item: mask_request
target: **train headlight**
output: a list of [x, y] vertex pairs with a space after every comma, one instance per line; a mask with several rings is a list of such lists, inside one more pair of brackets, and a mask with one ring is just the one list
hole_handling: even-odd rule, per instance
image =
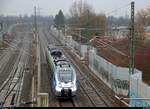
[[57, 86], [60, 87], [62, 87], [61, 83], [59, 82]]
[[62, 87], [61, 83], [57, 83], [56, 87], [56, 91], [61, 91]]
[[75, 87], [75, 83], [73, 82], [71, 82], [71, 87]]

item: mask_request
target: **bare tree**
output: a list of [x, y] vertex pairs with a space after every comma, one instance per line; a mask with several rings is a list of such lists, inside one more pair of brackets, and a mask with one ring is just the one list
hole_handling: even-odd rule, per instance
[[79, 25], [83, 24], [84, 22], [85, 24], [85, 20], [83, 23], [83, 19], [84, 21], [87, 17], [89, 13], [89, 16], [94, 13], [92, 6], [91, 6], [87, 3], [86, 2], [82, 2], [82, 0], [78, 2], [75, 1], [72, 5], [70, 9], [70, 13], [72, 18], [74, 22], [74, 24]]
[[[77, 2], [75, 2], [73, 3], [70, 9], [71, 20], [71, 24], [74, 24], [71, 26], [75, 27], [86, 28], [98, 28], [99, 30], [100, 31], [96, 30], [88, 30], [89, 35], [91, 36], [95, 34], [96, 33], [103, 35], [105, 34], [106, 22], [106, 18], [104, 14], [99, 14], [99, 15], [94, 12], [94, 10], [91, 5], [90, 5], [86, 2], [82, 2], [82, 0], [81, 0]], [[87, 35], [86, 33], [88, 32], [85, 30], [83, 30], [82, 33], [82, 35]]]
[[144, 39], [145, 35], [144, 37], [145, 33], [144, 28], [149, 25], [150, 25], [150, 17], [148, 17], [150, 14], [150, 8], [146, 9], [143, 9], [139, 11], [138, 12], [136, 15], [136, 21], [135, 30], [139, 37], [137, 38], [142, 39]]
[[139, 11], [136, 16], [138, 18], [136, 19], [138, 24], [142, 25], [146, 25], [147, 21], [147, 19], [148, 11], [143, 9]]

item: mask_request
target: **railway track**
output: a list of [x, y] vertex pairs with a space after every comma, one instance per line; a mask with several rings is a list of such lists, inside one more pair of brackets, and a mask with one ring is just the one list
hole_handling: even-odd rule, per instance
[[[86, 77], [91, 84], [93, 88], [94, 87], [97, 92], [100, 93], [100, 96], [101, 94], [105, 102], [107, 102], [108, 104], [112, 104], [108, 106], [120, 106], [120, 104], [116, 103], [116, 99], [114, 99], [114, 92], [104, 84], [104, 82], [99, 79], [97, 78], [99, 77], [95, 77], [97, 76], [93, 74], [91, 70], [90, 72], [90, 70], [85, 64], [81, 64], [78, 60], [77, 62], [77, 59], [74, 58], [77, 57], [69, 52], [65, 51], [65, 53], [69, 53], [70, 55], [68, 56], [72, 56], [68, 59], [72, 59], [77, 65], [78, 67], [79, 65], [81, 70], [82, 68], [83, 77], [84, 77], [86, 71], [86, 74], [85, 79]], [[110, 100], [107, 100], [108, 99]]]
[[42, 31], [39, 31], [40, 47], [41, 45], [40, 49], [41, 53], [40, 52], [41, 58], [40, 57], [41, 61], [41, 72], [42, 72], [40, 77], [41, 77], [40, 81], [41, 79], [40, 88], [40, 92], [47, 93], [49, 94], [49, 101], [51, 101], [49, 104], [49, 106], [54, 107], [59, 107], [59, 104], [53, 95], [52, 90], [51, 82], [52, 80], [52, 76], [51, 69], [48, 65], [47, 60], [47, 58], [44, 58], [44, 51], [45, 53], [44, 49], [47, 45], [48, 40], [44, 38], [47, 38], [42, 36], [46, 35], [45, 34], [41, 28], [40, 30]]
[[22, 89], [24, 77], [24, 70], [26, 67], [27, 57], [23, 51], [21, 50], [19, 55], [13, 68], [13, 69], [10, 74], [6, 81], [4, 82], [0, 89], [0, 95], [1, 101], [0, 99], [2, 107], [9, 107], [13, 106], [14, 107], [19, 106], [20, 102], [20, 97]]
[[[0, 86], [1, 86], [10, 74], [11, 70], [12, 70], [14, 65], [15, 65], [15, 61], [16, 61], [19, 55], [20, 51], [18, 50], [12, 50], [7, 52], [6, 51], [5, 55], [1, 61], [0, 59], [0, 75], [1, 73], [0, 78]], [[19, 48], [23, 46], [21, 44]], [[18, 44], [19, 46], [20, 41]], [[8, 49], [10, 50], [10, 48]]]
[[4, 50], [0, 52], [2, 52], [0, 55], [0, 60], [2, 60], [5, 55], [6, 50], [5, 52]]
[[[95, 95], [95, 92], [93, 90], [91, 86], [88, 86], [86, 84], [84, 84], [83, 79], [84, 78], [85, 81], [87, 81], [86, 78], [82, 75], [82, 73], [81, 73], [80, 69], [77, 66], [75, 63], [73, 63], [73, 61], [71, 60], [72, 63], [73, 63], [74, 66], [75, 66], [76, 70], [78, 69], [78, 77], [83, 77], [82, 79], [80, 79], [80, 86], [81, 86], [81, 89], [80, 89], [82, 93], [84, 93], [86, 97], [90, 100], [90, 102], [92, 104], [92, 106], [95, 106], [95, 107], [98, 106], [99, 103], [97, 103], [95, 102], [95, 99], [93, 99], [95, 97], [97, 98]], [[68, 57], [68, 55], [66, 54], [65, 50], [64, 53], [68, 58], [69, 58], [69, 60], [72, 58]], [[59, 42], [59, 43], [61, 43], [59, 40], [56, 39], [54, 36], [55, 40], [59, 41], [57, 43]], [[89, 83], [86, 83], [89, 84]], [[94, 96], [94, 97], [93, 96]], [[83, 101], [82, 102], [83, 102]]]
[[[75, 67], [78, 71], [80, 73], [78, 73], [79, 75], [78, 76], [83, 78], [81, 80], [80, 78], [80, 83], [82, 84], [80, 84], [85, 93], [88, 97], [93, 105], [94, 106], [99, 106], [97, 107], [101, 106], [104, 107], [104, 106], [108, 107], [112, 107], [115, 103], [107, 94], [106, 96], [106, 91], [107, 91], [109, 90], [104, 90], [104, 85], [101, 87], [99, 88], [102, 90], [100, 90], [96, 87], [94, 86], [98, 84], [97, 82], [97, 84], [93, 84], [94, 80], [94, 78], [89, 78], [90, 75], [91, 77], [93, 76], [88, 74], [87, 72], [86, 76], [84, 72], [83, 74], [83, 71], [79, 70], [82, 68], [80, 67], [81, 68], [77, 67], [81, 64], [78, 63], [78, 66], [75, 61], [74, 63], [73, 57], [69, 57], [73, 54], [68, 55], [68, 52], [63, 49], [65, 54], [66, 54], [66, 55], [71, 61]], [[62, 43], [54, 36], [52, 37], [56, 38], [54, 39], [58, 41], [58, 43]]]
[[59, 104], [59, 107], [77, 107], [74, 101], [72, 100], [74, 99], [60, 99], [58, 100]]
[[[52, 75], [50, 67], [48, 65], [47, 73], [48, 71], [49, 81], [50, 86], [49, 97], [49, 101], [51, 101], [49, 105], [49, 106], [56, 107], [78, 107], [77, 104], [74, 99], [57, 99], [52, 92], [52, 88], [51, 83], [52, 85], [51, 81], [52, 83]], [[43, 35], [41, 34], [40, 33], [40, 37], [42, 35], [43, 37], [44, 34], [45, 39], [44, 37], [45, 40], [39, 39], [43, 41], [40, 42], [44, 43], [42, 45], [46, 47], [48, 44], [48, 43], [55, 44], [56, 43], [55, 40], [50, 40], [50, 36], [49, 38], [48, 35], [44, 30], [42, 30], [43, 34]], [[46, 63], [47, 65], [47, 60]], [[45, 71], [44, 69], [43, 71]]]
[[1, 64], [0, 62], [0, 65], [1, 69], [4, 68], [4, 65], [5, 67], [7, 63], [11, 57], [13, 55], [14, 51], [10, 50], [12, 48], [9, 48], [5, 51], [4, 52], [1, 56], [0, 59]]
[[[104, 96], [102, 92], [98, 91], [97, 87], [96, 89], [95, 87], [91, 82], [85, 73], [82, 72], [78, 66], [67, 53], [69, 52], [66, 53], [66, 51], [64, 51], [65, 55], [69, 58], [69, 61], [70, 59], [76, 69], [79, 73], [78, 72], [78, 77], [80, 81], [80, 85], [84, 91], [86, 95], [89, 99], [95, 108], [96, 107], [101, 107], [99, 106], [106, 107], [111, 107], [112, 105], [109, 101], [108, 99], [107, 101], [105, 97], [104, 99]], [[83, 78], [80, 78], [81, 77]]]
[[[11, 47], [9, 45], [8, 47], [1, 49], [0, 50], [0, 61], [6, 57], [6, 54], [10, 54], [9, 53], [7, 53], [11, 51]], [[11, 45], [14, 43], [14, 38], [13, 41], [9, 42], [5, 41], [3, 43]], [[17, 41], [16, 43], [18, 43]]]
[[[74, 103], [75, 105], [76, 103], [76, 107], [79, 107], [79, 105], [77, 105], [77, 104], [81, 102], [75, 103], [73, 102], [75, 102], [81, 100], [77, 98], [73, 98], [75, 99], [71, 101], [68, 101], [62, 102], [62, 100], [56, 102], [58, 102], [58, 107], [67, 106], [74, 107], [75, 106]], [[88, 103], [86, 104], [87, 103], [82, 103], [86, 105], [82, 105], [84, 106], [88, 106], [92, 107], [93, 106], [88, 104], [89, 102], [90, 104], [92, 103], [88, 101], [90, 100], [86, 100], [89, 98], [87, 97], [89, 96], [85, 95], [85, 90], [83, 88], [78, 90], [81, 91], [78, 93], [82, 93], [81, 97], [83, 98], [83, 94], [84, 96], [84, 101]], [[53, 44], [55, 41], [55, 45], [56, 44], [59, 42], [56, 43], [56, 39], [54, 42], [54, 38], [53, 40], [51, 39], [49, 39], [51, 38], [47, 36], [49, 35], [45, 35], [47, 38], [49, 42], [49, 43]], [[83, 101], [82, 100], [82, 102], [83, 102]], [[94, 102], [93, 101], [93, 103], [94, 103]], [[72, 104], [72, 105], [71, 106], [71, 104]]]
[[[20, 105], [21, 93], [22, 93], [24, 78], [26, 72], [27, 64], [29, 61], [29, 57], [27, 53], [28, 52], [24, 50], [28, 47], [29, 50], [29, 44], [28, 44], [24, 41], [24, 37], [18, 37], [18, 34], [16, 39], [17, 40], [14, 44], [14, 42], [11, 43], [9, 49], [8, 47], [8, 52], [6, 52], [6, 54], [1, 61], [2, 65], [1, 64], [2, 69], [2, 73], [5, 72], [4, 74], [3, 74], [5, 78], [2, 80], [4, 81], [0, 88], [0, 108], [7, 107], [16, 107]], [[6, 56], [10, 56], [9, 59], [7, 59], [8, 57]], [[7, 77], [5, 73], [9, 74], [8, 75]], [[13, 48], [13, 50], [9, 51], [9, 50]], [[0, 77], [3, 78], [3, 76]], [[23, 33], [22, 35], [24, 36]], [[6, 63], [8, 64], [5, 64]]]
[[[31, 35], [28, 31], [27, 33], [25, 32], [24, 32], [19, 35], [24, 36], [25, 36], [23, 40], [24, 41], [23, 43], [23, 47], [25, 48], [23, 48], [22, 52], [23, 50], [23, 54], [21, 62], [23, 63], [24, 73], [23, 77], [22, 82], [21, 88], [18, 100], [18, 105], [16, 106], [23, 107], [25, 106], [30, 107], [33, 102], [32, 100], [32, 96], [31, 91], [32, 87], [31, 83], [32, 85], [32, 78], [33, 74], [32, 69], [33, 68], [32, 65], [32, 57], [31, 52], [32, 46], [32, 33]], [[31, 42], [29, 42], [30, 40]], [[24, 51], [25, 50], [24, 52], [23, 49]]]
[[7, 78], [0, 88], [0, 100], [2, 107], [7, 105], [11, 105], [12, 104], [12, 100], [13, 100], [15, 95], [14, 95], [17, 90], [16, 89], [17, 85], [19, 82], [21, 77], [21, 73], [19, 72], [22, 72], [22, 68], [21, 70], [18, 66], [18, 64], [20, 60], [21, 55], [20, 55], [17, 60], [15, 64], [15, 65], [10, 73], [9, 77]]

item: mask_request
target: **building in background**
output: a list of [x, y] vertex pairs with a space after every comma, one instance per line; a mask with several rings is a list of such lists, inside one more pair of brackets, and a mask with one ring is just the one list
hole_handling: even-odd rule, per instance
[[144, 28], [145, 34], [145, 38], [150, 40], [150, 26], [148, 26]]
[[128, 26], [120, 26], [116, 27], [112, 27], [111, 29], [109, 29], [108, 33], [109, 31], [109, 36], [111, 36], [115, 38], [116, 39], [124, 38], [128, 36], [130, 31]]
[[111, 30], [113, 30], [113, 37], [114, 35], [117, 39], [121, 38], [123, 38], [127, 37], [130, 31], [128, 28], [128, 26], [120, 26], [116, 28], [115, 27]]

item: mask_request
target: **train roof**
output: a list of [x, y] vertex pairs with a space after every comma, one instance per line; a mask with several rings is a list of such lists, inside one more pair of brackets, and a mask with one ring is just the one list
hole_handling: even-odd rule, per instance
[[71, 64], [65, 56], [64, 56], [62, 51], [57, 47], [53, 45], [50, 45], [47, 47], [50, 54], [53, 58], [53, 62], [57, 70], [62, 70], [67, 69], [65, 70], [70, 70], [74, 69]]
[[48, 45], [48, 50], [51, 56], [56, 57], [61, 57], [62, 56], [62, 52], [59, 48], [55, 47], [49, 47]]
[[56, 66], [62, 67], [60, 68], [67, 67], [65, 68], [71, 67], [71, 65], [69, 61], [68, 62], [65, 58], [62, 58], [58, 59], [54, 61]]
[[55, 47], [52, 48], [48, 47], [48, 51], [53, 52], [57, 51], [61, 51], [59, 48]]

